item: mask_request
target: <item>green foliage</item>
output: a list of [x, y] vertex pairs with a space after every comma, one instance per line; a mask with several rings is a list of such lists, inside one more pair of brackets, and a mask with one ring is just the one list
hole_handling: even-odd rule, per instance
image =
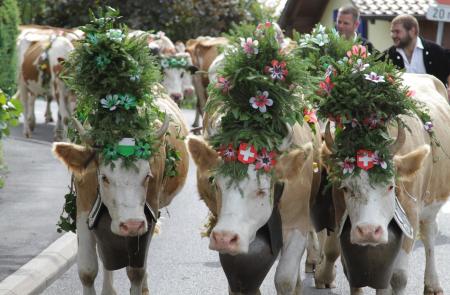
[[[308, 94], [308, 88], [302, 88], [301, 85], [309, 85], [309, 76], [306, 71], [306, 64], [294, 55], [281, 52], [273, 24], [268, 22], [262, 24], [239, 40], [233, 37], [232, 46], [226, 50], [222, 68], [218, 72], [218, 82], [214, 85], [210, 84], [208, 90], [210, 95], [206, 106], [206, 112], [211, 115], [216, 112], [222, 114], [220, 131], [208, 140], [214, 148], [219, 149], [230, 144], [236, 149], [242, 141], [254, 146], [256, 150], [260, 151], [264, 148], [268, 151], [275, 151], [288, 132], [286, 125], [302, 124], [305, 104], [301, 97]], [[247, 173], [247, 165], [234, 161], [226, 161], [219, 168], [218, 172], [237, 180], [242, 179]], [[260, 99], [266, 102], [258, 108], [255, 102]], [[246, 26], [242, 31], [247, 31]]]
[[31, 24], [35, 23], [37, 18], [44, 12], [45, 4], [45, 0], [17, 0], [17, 3], [19, 8], [20, 14], [21, 24]]
[[171, 145], [167, 143], [166, 150], [166, 156], [165, 165], [164, 176], [169, 177], [174, 177], [178, 175], [177, 166], [179, 162], [181, 159], [181, 153], [177, 150]]
[[0, 63], [1, 67], [0, 76], [0, 89], [9, 94], [13, 94], [15, 91], [16, 69], [17, 58], [16, 47], [16, 40], [18, 35], [19, 15], [17, 4], [15, 0], [4, 0], [0, 2]]
[[248, 22], [255, 23], [266, 20], [273, 11], [265, 8], [256, 0], [136, 0], [132, 1], [112, 0], [101, 1], [95, 0], [61, 1], [46, 0], [46, 9], [39, 19], [39, 23], [62, 27], [75, 27], [88, 22], [88, 9], [93, 9], [99, 5], [107, 5], [118, 8], [124, 17], [123, 21], [132, 28], [146, 30], [163, 31], [173, 40], [185, 40], [202, 35], [217, 36], [228, 30], [233, 23]]
[[[95, 140], [95, 145], [103, 148], [103, 158], [107, 163], [113, 161], [120, 156], [129, 164], [140, 158], [148, 159], [156, 148], [154, 144], [154, 122], [158, 119], [162, 119], [163, 115], [154, 104], [151, 89], [160, 78], [159, 68], [153, 57], [149, 54], [145, 38], [141, 37], [127, 38], [127, 27], [119, 22], [120, 17], [117, 11], [109, 7], [105, 11], [100, 10], [98, 19], [91, 12], [91, 22], [80, 29], [86, 33], [86, 38], [77, 44], [74, 51], [65, 65], [65, 80], [70, 88], [75, 91], [77, 98], [77, 115], [80, 120], [86, 122], [90, 127], [89, 136]], [[121, 154], [118, 144], [122, 138], [133, 138], [137, 144], [133, 154]]]
[[[329, 165], [331, 166], [330, 176], [333, 181], [340, 182], [343, 178], [360, 173], [361, 169], [356, 164], [358, 150], [364, 150], [374, 153], [373, 160], [374, 166], [368, 170], [371, 183], [381, 183], [389, 181], [394, 175], [394, 168], [389, 148], [393, 141], [387, 130], [390, 123], [400, 115], [418, 116], [425, 123], [431, 119], [422, 106], [412, 99], [408, 88], [402, 85], [401, 72], [397, 70], [393, 64], [380, 61], [379, 56], [370, 55], [365, 47], [357, 44], [350, 47], [348, 43], [329, 30], [320, 26], [315, 28], [312, 35], [303, 36], [300, 40], [300, 55], [306, 56], [313, 64], [310, 69], [313, 74], [319, 76], [322, 80], [317, 86], [316, 94], [308, 97], [318, 109], [319, 117], [335, 122], [336, 126], [335, 138]], [[318, 34], [322, 34], [319, 38], [313, 36]], [[405, 125], [400, 120], [398, 124]]]
[[19, 117], [22, 111], [22, 107], [20, 101], [9, 97], [0, 89], [0, 141], [4, 135], [9, 135], [10, 130], [9, 129], [10, 126], [14, 126], [18, 124]]
[[57, 224], [57, 232], [60, 233], [64, 231], [67, 232], [71, 231], [76, 233], [76, 197], [77, 199], [76, 193], [74, 187], [73, 178], [71, 184], [69, 188], [70, 191], [64, 196], [65, 200], [65, 203], [63, 207], [62, 212], [60, 216], [60, 219]]

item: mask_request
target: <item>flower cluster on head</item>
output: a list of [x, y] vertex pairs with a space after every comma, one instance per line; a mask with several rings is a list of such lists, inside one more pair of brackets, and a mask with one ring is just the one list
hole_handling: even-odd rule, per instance
[[[400, 115], [418, 115], [424, 122], [425, 130], [431, 129], [432, 124], [419, 104], [409, 97], [413, 95], [408, 88], [402, 85], [401, 74], [392, 64], [380, 60], [378, 56], [371, 55], [365, 46], [358, 44], [350, 45], [340, 37], [325, 45], [319, 51], [325, 54], [312, 60], [316, 69], [315, 73], [320, 79], [316, 85], [316, 94], [309, 97], [310, 101], [318, 110], [319, 117], [334, 123], [335, 127], [335, 137], [329, 164], [331, 168], [330, 175], [333, 180], [338, 182], [346, 177], [357, 174], [363, 170], [368, 172], [370, 180], [374, 182], [385, 182], [395, 174], [389, 147], [393, 140], [389, 135], [387, 129], [396, 119], [399, 124], [404, 124], [398, 119]], [[316, 35], [328, 30], [320, 27], [316, 29]], [[309, 36], [300, 40], [308, 40]], [[329, 52], [335, 55], [325, 55]]]
[[165, 56], [161, 57], [160, 63], [161, 67], [165, 69], [168, 68], [180, 68], [182, 69], [187, 67], [188, 66], [188, 62], [187, 57], [179, 56], [170, 56], [164, 57]]
[[[127, 27], [119, 22], [120, 18], [118, 11], [108, 7], [99, 11], [100, 17], [91, 14], [91, 21], [80, 29], [85, 32], [86, 38], [77, 43], [73, 52], [65, 64], [66, 74], [64, 78], [67, 84], [77, 94], [77, 104], [76, 117], [83, 124], [89, 125], [88, 136], [93, 139], [95, 147], [102, 147], [102, 162], [111, 163], [121, 157], [127, 165], [139, 159], [147, 159], [156, 150], [155, 135], [155, 121], [162, 120], [164, 116], [153, 102], [153, 94], [150, 90], [160, 79], [160, 70], [154, 57], [148, 54], [148, 47], [146, 39], [141, 37], [129, 37]], [[126, 137], [133, 143], [124, 144]], [[76, 141], [77, 136], [70, 138]]]
[[[226, 52], [222, 66], [218, 71], [218, 77], [216, 82], [209, 85], [209, 97], [206, 107], [206, 112], [210, 114], [221, 113], [221, 128], [209, 140], [213, 147], [219, 151], [224, 160], [218, 172], [228, 175], [235, 180], [245, 175], [248, 167], [240, 154], [253, 155], [250, 159], [260, 173], [269, 173], [275, 162], [277, 152], [276, 147], [280, 146], [288, 131], [285, 125], [303, 124], [305, 104], [303, 97], [309, 89], [301, 86], [310, 84], [310, 76], [306, 73], [306, 63], [289, 52], [284, 52], [281, 47], [282, 35], [276, 24], [268, 21], [255, 27], [247, 28], [243, 26], [237, 29], [237, 33], [230, 40], [229, 48]], [[241, 142], [255, 149], [242, 151]]]

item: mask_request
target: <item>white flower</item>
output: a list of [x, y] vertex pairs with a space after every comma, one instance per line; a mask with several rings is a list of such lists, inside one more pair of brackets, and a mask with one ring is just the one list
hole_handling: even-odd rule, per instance
[[258, 54], [259, 50], [258, 47], [259, 43], [258, 40], [254, 40], [250, 37], [246, 38], [248, 39], [240, 38], [241, 44], [241, 46], [246, 54], [249, 56]]
[[259, 109], [260, 113], [265, 113], [267, 110], [266, 106], [272, 106], [273, 104], [273, 100], [269, 98], [269, 94], [268, 91], [257, 91], [256, 96], [250, 98], [249, 102], [254, 109]]
[[358, 59], [356, 63], [355, 63], [353, 67], [352, 72], [353, 73], [361, 72], [367, 69], [370, 65], [368, 64], [363, 64], [365, 63], [361, 60], [363, 59]]
[[318, 34], [311, 40], [315, 43], [321, 47], [330, 42], [328, 35], [324, 34]]
[[370, 72], [370, 74], [364, 74], [366, 80], [368, 80], [375, 83], [385, 82], [384, 77], [385, 76], [380, 76], [376, 73], [374, 72]]
[[122, 31], [123, 30], [117, 29], [111, 29], [106, 32], [106, 36], [111, 40], [115, 42], [121, 42], [125, 36]]

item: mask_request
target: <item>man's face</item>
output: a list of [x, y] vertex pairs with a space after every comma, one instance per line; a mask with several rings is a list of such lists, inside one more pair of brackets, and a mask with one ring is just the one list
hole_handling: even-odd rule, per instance
[[336, 27], [340, 35], [345, 37], [347, 39], [352, 39], [354, 38], [354, 34], [359, 25], [358, 21], [355, 22], [353, 18], [352, 14], [344, 14], [338, 13]]
[[415, 30], [413, 29], [407, 31], [402, 24], [392, 24], [391, 27], [391, 37], [394, 43], [395, 47], [400, 48], [404, 48], [410, 45], [413, 41], [416, 36], [415, 35]]

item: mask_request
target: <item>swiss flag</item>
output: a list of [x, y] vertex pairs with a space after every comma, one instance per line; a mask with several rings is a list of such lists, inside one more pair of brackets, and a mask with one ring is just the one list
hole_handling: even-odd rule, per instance
[[374, 167], [374, 159], [373, 155], [374, 155], [372, 151], [362, 149], [357, 151], [357, 166], [362, 169], [367, 171], [368, 170]]
[[256, 154], [256, 150], [254, 146], [247, 143], [241, 143], [239, 147], [238, 154], [238, 160], [243, 163], [246, 164], [250, 164], [254, 162], [255, 162], [257, 153]]

